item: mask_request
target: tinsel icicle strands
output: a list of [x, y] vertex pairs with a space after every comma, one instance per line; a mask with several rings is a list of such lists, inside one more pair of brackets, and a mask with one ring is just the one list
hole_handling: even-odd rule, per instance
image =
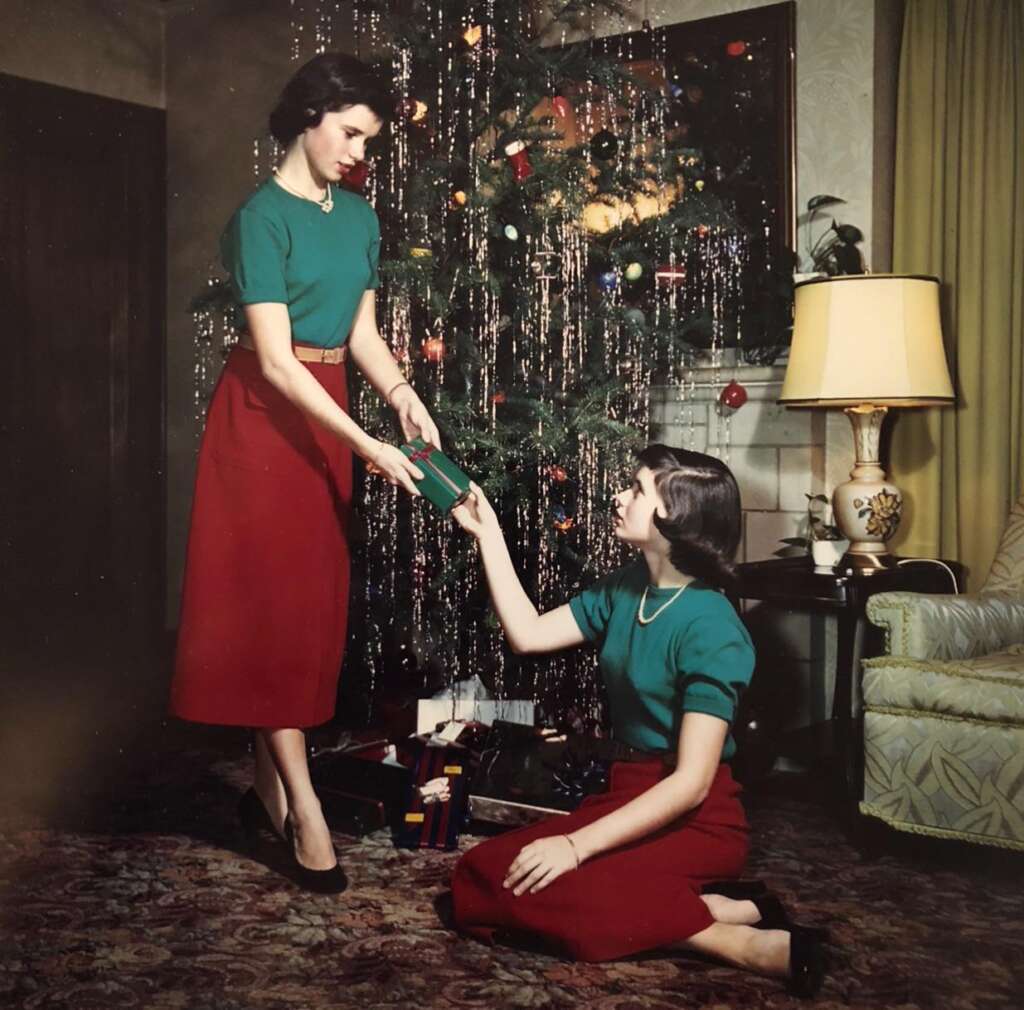
[[[306, 59], [352, 34], [361, 59], [378, 62], [396, 90], [398, 115], [381, 136], [368, 197], [381, 219], [382, 243], [377, 318], [397, 360], [443, 429], [444, 449], [482, 485], [500, 513], [519, 573], [541, 610], [557, 606], [626, 557], [611, 525], [611, 498], [628, 477], [632, 449], [648, 438], [652, 378], [678, 374], [698, 353], [679, 334], [700, 311], [713, 316], [706, 356], [721, 365], [722, 317], [739, 295], [729, 270], [738, 253], [726, 224], [696, 240], [683, 196], [675, 205], [665, 196], [677, 182], [667, 169], [664, 103], [652, 102], [646, 117], [619, 124], [623, 67], [635, 55], [630, 41], [611, 55], [585, 45], [562, 47], [558, 42], [580, 37], [577, 22], [615, 24], [624, 7], [610, 0], [587, 0], [558, 6], [555, 24], [534, 23], [534, 5], [490, 0], [352, 0], [290, 0], [293, 60]], [[395, 663], [407, 664], [422, 691], [479, 674], [499, 696], [531, 697], [555, 718], [569, 713], [590, 727], [600, 722], [600, 693], [592, 650], [577, 650], [537, 660], [508, 655], [493, 622], [473, 545], [451, 520], [370, 476], [358, 496], [358, 614], [346, 658], [347, 677], [364, 675], [372, 699]], [[403, 437], [376, 393], [360, 382], [352, 401], [359, 424], [377, 437], [397, 443]], [[686, 285], [662, 290], [654, 277], [663, 262], [687, 267]], [[603, 128], [616, 135], [611, 158], [594, 158], [588, 140]], [[584, 208], [596, 201], [607, 207], [608, 231], [592, 231]], [[513, 172], [504, 150], [521, 143], [531, 170]], [[643, 281], [624, 283], [625, 268], [634, 261], [643, 262]], [[270, 151], [258, 144], [252, 155], [258, 175]], [[615, 286], [597, 290], [598, 271], [614, 274]], [[196, 319], [209, 348], [211, 321]], [[653, 61], [665, 58], [654, 29]]]

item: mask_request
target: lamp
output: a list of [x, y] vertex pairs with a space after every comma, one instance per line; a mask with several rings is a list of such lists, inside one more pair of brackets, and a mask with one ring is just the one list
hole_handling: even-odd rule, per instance
[[836, 487], [832, 497], [835, 521], [850, 543], [842, 564], [864, 574], [896, 563], [885, 545], [899, 527], [903, 502], [901, 493], [886, 477], [879, 460], [880, 431], [888, 408], [951, 404], [954, 396], [943, 348], [939, 306], [939, 279], [927, 276], [874, 274], [833, 277], [802, 282], [795, 287], [794, 331], [786, 374], [778, 403], [793, 407], [843, 407], [853, 426], [856, 461], [849, 481]]

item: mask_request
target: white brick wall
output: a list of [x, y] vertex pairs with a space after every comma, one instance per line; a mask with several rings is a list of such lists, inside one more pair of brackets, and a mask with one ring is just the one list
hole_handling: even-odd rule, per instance
[[[767, 368], [733, 367], [731, 363], [718, 368], [696, 368], [686, 378], [695, 387], [657, 387], [652, 390], [652, 440], [714, 454], [728, 462], [739, 484], [743, 509], [743, 537], [739, 553], [741, 562], [773, 558], [783, 537], [803, 535], [806, 512], [806, 493], [830, 493], [835, 483], [846, 480], [853, 460], [850, 427], [842, 412], [785, 408], [776, 403], [784, 376], [785, 366]], [[834, 661], [834, 621], [820, 615], [792, 613], [773, 615], [772, 638], [780, 641], [803, 688], [794, 693], [791, 726], [799, 726], [826, 718], [830, 710]], [[723, 412], [717, 404], [720, 390], [734, 377], [748, 390], [748, 402], [736, 412]]]

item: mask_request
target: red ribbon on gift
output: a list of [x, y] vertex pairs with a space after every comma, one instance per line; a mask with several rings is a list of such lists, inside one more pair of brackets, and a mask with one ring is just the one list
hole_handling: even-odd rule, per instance
[[408, 458], [413, 463], [429, 461], [429, 457], [434, 450], [433, 446], [428, 445], [422, 449], [414, 451]]

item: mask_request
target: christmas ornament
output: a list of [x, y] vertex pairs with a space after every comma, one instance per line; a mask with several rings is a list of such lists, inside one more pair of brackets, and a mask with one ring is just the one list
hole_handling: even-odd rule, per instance
[[421, 351], [425, 359], [432, 363], [439, 363], [443, 360], [445, 352], [445, 345], [443, 339], [436, 337], [425, 339], [421, 346]]
[[552, 507], [552, 520], [554, 528], [561, 532], [569, 531], [574, 525], [574, 518], [566, 514], [564, 509], [559, 506]]
[[533, 169], [525, 143], [520, 139], [507, 145], [504, 150], [512, 169], [513, 178], [517, 182], [521, 182], [533, 174]]
[[568, 474], [560, 465], [550, 465], [546, 468], [546, 472], [556, 483], [564, 483], [568, 478]]
[[697, 226], [696, 231], [699, 237], [702, 238], [706, 237], [710, 230], [706, 224], [701, 224]]
[[518, 229], [512, 224], [506, 224], [503, 230], [506, 238], [511, 241], [517, 241], [519, 237]]
[[728, 43], [726, 46], [726, 54], [731, 57], [736, 57], [744, 55], [747, 49], [747, 45], [745, 41], [737, 40]]
[[552, 250], [538, 250], [530, 262], [530, 270], [536, 278], [543, 280], [557, 279], [560, 272], [560, 259], [557, 253]]
[[744, 386], [739, 383], [734, 379], [727, 384], [722, 390], [719, 397], [720, 403], [724, 406], [735, 410], [740, 408], [747, 402], [748, 394]]
[[633, 262], [629, 263], [625, 270], [625, 276], [628, 281], [635, 282], [640, 279], [643, 273], [643, 268], [640, 262]]
[[416, 258], [427, 258], [432, 256], [432, 251], [430, 248], [417, 246], [418, 247], [411, 247], [409, 251], [411, 257]]
[[609, 160], [615, 157], [618, 150], [619, 142], [617, 137], [607, 129], [603, 129], [591, 138], [589, 146], [593, 157], [599, 160]]
[[460, 207], [465, 205], [467, 201], [467, 194], [462, 190], [458, 190], [453, 193], [452, 201], [454, 205]]
[[356, 192], [361, 192], [369, 176], [369, 163], [365, 161], [358, 161], [346, 172], [342, 179], [342, 185], [347, 188]]
[[552, 100], [551, 104], [557, 116], [564, 119], [568, 116], [572, 109], [571, 103], [563, 95], [557, 95]]
[[646, 322], [646, 317], [644, 313], [641, 309], [634, 307], [625, 310], [624, 317], [627, 322], [635, 326], [643, 326]]
[[615, 270], [608, 270], [598, 274], [596, 280], [598, 288], [603, 292], [607, 293], [615, 290], [618, 285], [618, 276]]
[[462, 37], [469, 47], [475, 47], [481, 40], [483, 31], [481, 26], [477, 25], [473, 25], [466, 29]]
[[694, 182], [695, 189], [699, 192], [703, 190], [705, 186], [704, 180], [699, 179]]
[[401, 114], [411, 122], [418, 124], [423, 124], [426, 120], [428, 112], [428, 108], [427, 104], [420, 100], [409, 97], [403, 100], [400, 105]]
[[501, 391], [496, 391], [491, 398], [491, 402], [496, 405], [504, 404], [507, 400], [507, 396], [505, 392]]
[[658, 267], [655, 274], [655, 278], [656, 282], [659, 286], [668, 288], [682, 286], [686, 280], [686, 267], [682, 264], [665, 264]]

